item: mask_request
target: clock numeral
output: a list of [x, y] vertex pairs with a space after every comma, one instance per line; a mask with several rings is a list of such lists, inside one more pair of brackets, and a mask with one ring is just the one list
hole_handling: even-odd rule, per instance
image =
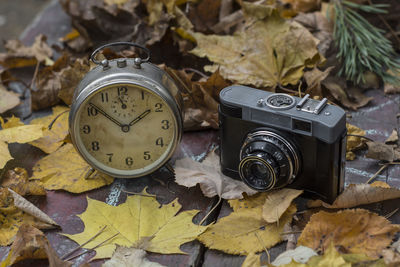
[[112, 162], [113, 153], [109, 153], [105, 155], [109, 156], [108, 157], [108, 161], [111, 162]]
[[163, 120], [161, 121], [162, 125], [161, 128], [165, 130], [169, 129], [169, 121], [167, 120]]
[[133, 160], [132, 157], [128, 157], [125, 159], [126, 165], [131, 166], [133, 164]]
[[156, 145], [157, 145], [161, 147], [165, 146], [164, 145], [163, 138], [162, 137], [158, 137], [160, 138], [156, 139], [156, 143], [155, 141]]
[[151, 158], [150, 151], [145, 151], [144, 154], [144, 159], [146, 160], [150, 160]]
[[144, 91], [141, 91], [141, 99], [144, 100], [145, 98]]
[[83, 128], [83, 133], [88, 134], [91, 132], [91, 129], [89, 125], [84, 125]]
[[156, 103], [155, 106], [156, 110], [155, 108], [155, 112], [163, 112], [162, 108], [162, 104], [160, 103]]
[[109, 98], [108, 97], [108, 92], [103, 93], [105, 92], [101, 93], [101, 99], [103, 103], [106, 102], [108, 102]]
[[97, 141], [93, 141], [92, 144], [92, 150], [94, 151], [98, 151], [100, 147], [99, 146], [99, 142]]
[[96, 116], [98, 113], [97, 109], [91, 106], [92, 107], [89, 107], [87, 108], [88, 116]]
[[119, 87], [117, 88], [118, 94], [118, 96], [125, 95], [127, 95], [127, 87]]

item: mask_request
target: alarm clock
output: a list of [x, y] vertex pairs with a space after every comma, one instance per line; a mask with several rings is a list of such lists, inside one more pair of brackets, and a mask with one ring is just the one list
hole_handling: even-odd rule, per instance
[[[174, 81], [166, 72], [149, 62], [151, 52], [146, 48], [131, 42], [118, 42], [104, 45], [98, 48], [92, 53], [90, 60], [98, 65], [87, 73], [75, 90], [69, 116], [69, 129], [72, 142], [78, 152], [89, 165], [101, 172], [117, 178], [133, 178], [150, 174], [165, 164], [173, 154], [182, 136], [182, 124], [183, 117], [182, 98], [178, 88]], [[105, 59], [101, 61], [96, 59], [96, 55], [104, 48], [117, 45], [127, 45], [139, 48], [146, 52], [147, 58], [121, 58], [110, 60]]]

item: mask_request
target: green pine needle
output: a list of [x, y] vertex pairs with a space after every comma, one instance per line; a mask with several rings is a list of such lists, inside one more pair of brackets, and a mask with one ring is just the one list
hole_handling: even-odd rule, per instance
[[400, 63], [398, 60], [398, 56], [392, 46], [391, 42], [383, 35], [384, 31], [372, 25], [355, 10], [359, 10], [370, 13], [383, 14], [387, 12], [384, 8], [389, 6], [384, 4], [367, 5], [357, 4], [352, 2], [335, 0], [334, 3], [335, 16], [334, 38], [338, 51], [337, 55], [342, 65], [338, 75], [347, 77], [345, 78], [358, 84], [365, 81], [364, 74], [367, 70], [375, 73], [381, 77], [383, 81], [392, 84], [400, 84], [400, 76], [396, 76], [400, 68]]

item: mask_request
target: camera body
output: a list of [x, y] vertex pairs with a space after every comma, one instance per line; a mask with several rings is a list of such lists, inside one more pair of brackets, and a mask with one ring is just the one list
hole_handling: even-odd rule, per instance
[[219, 120], [220, 126], [220, 157], [222, 173], [235, 179], [241, 179], [250, 187], [259, 191], [267, 191], [278, 188], [287, 187], [304, 190], [307, 197], [318, 198], [331, 204], [344, 188], [344, 170], [346, 147], [346, 119], [344, 110], [336, 106], [327, 104], [327, 98], [320, 101], [312, 99], [307, 95], [303, 98], [294, 97], [286, 94], [272, 93], [244, 86], [235, 85], [223, 89], [220, 93]]

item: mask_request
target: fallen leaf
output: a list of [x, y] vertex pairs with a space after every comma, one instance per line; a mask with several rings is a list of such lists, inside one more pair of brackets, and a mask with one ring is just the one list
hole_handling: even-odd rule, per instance
[[393, 129], [393, 130], [390, 136], [385, 140], [385, 144], [390, 144], [399, 142], [398, 141], [398, 133], [396, 129]]
[[196, 41], [198, 46], [190, 52], [200, 57], [206, 57], [215, 64], [211, 66], [206, 66], [204, 70], [214, 72], [219, 68], [221, 75], [226, 79], [242, 84], [246, 84], [253, 85], [257, 87], [275, 87], [279, 85], [297, 84], [300, 79], [303, 75], [303, 70], [306, 66], [311, 67], [315, 66], [321, 59], [316, 47], [318, 42], [307, 29], [295, 22], [290, 22], [282, 18], [281, 19], [276, 12], [262, 20], [258, 20], [242, 31], [237, 32], [232, 36], [206, 35], [199, 33], [192, 34]]
[[269, 223], [273, 223], [279, 221], [280, 218], [290, 206], [293, 200], [303, 193], [303, 190], [299, 190], [287, 188], [282, 189], [273, 191], [267, 193], [266, 199], [263, 207], [262, 216], [265, 221]]
[[1, 186], [6, 187], [11, 189], [17, 193], [22, 196], [29, 195], [46, 195], [46, 192], [43, 187], [35, 181], [28, 181], [28, 174], [26, 170], [22, 168], [17, 167], [12, 170], [8, 170], [3, 177], [1, 181]]
[[[68, 122], [69, 108], [62, 106], [57, 106], [52, 109], [53, 113], [51, 115], [35, 119], [31, 121], [31, 125], [41, 125], [45, 129], [43, 132], [43, 137], [33, 141], [30, 144], [41, 149], [43, 151], [49, 154], [57, 150], [64, 142], [64, 140], [68, 134]], [[51, 129], [48, 128], [51, 126]]]
[[211, 249], [216, 249], [231, 254], [246, 254], [260, 252], [266, 248], [270, 248], [282, 240], [282, 233], [284, 225], [290, 222], [294, 213], [296, 212], [296, 207], [292, 204], [281, 218], [278, 226], [277, 223], [269, 224], [264, 221], [261, 215], [261, 209], [243, 209], [236, 212], [235, 211], [227, 216], [220, 219], [216, 223], [212, 225], [202, 234], [198, 238], [205, 246]]
[[[11, 190], [7, 188], [0, 188], [0, 221], [2, 226], [0, 229], [0, 246], [6, 246], [12, 243], [17, 232], [20, 226], [25, 223], [29, 224], [41, 229], [48, 229], [55, 228], [57, 225], [53, 220], [28, 201], [21, 196]], [[36, 216], [40, 218], [36, 218]]]
[[[359, 149], [363, 147], [366, 141], [367, 140], [359, 136], [365, 136], [366, 132], [363, 130], [355, 126], [348, 123], [346, 123], [347, 130], [347, 134], [346, 153], [346, 160], [354, 160], [355, 156], [356, 155], [352, 152]], [[356, 136], [351, 136], [354, 135]]]
[[256, 254], [252, 252], [248, 254], [245, 259], [241, 266], [242, 267], [261, 267], [261, 254]]
[[371, 184], [350, 184], [337, 198], [332, 205], [323, 202], [320, 200], [313, 200], [308, 202], [308, 207], [318, 207], [322, 206], [326, 208], [350, 208], [358, 206], [363, 205], [380, 202], [385, 200], [394, 199], [400, 198], [400, 190], [396, 188], [391, 188], [388, 184], [381, 182], [375, 182]]
[[257, 208], [258, 209], [260, 213], [262, 213], [262, 209], [267, 197], [268, 193], [260, 193], [260, 192], [250, 196], [246, 194], [245, 195], [242, 199], [234, 199], [228, 200], [229, 205], [232, 207], [233, 211], [237, 212], [236, 211], [253, 209]]
[[19, 126], [23, 126], [24, 125], [18, 117], [15, 117], [14, 114], [11, 118], [7, 118], [7, 119], [6, 123], [0, 116], [0, 124], [3, 129], [11, 128]]
[[19, 94], [17, 94], [11, 91], [8, 91], [1, 83], [0, 86], [0, 114], [1, 114], [19, 105], [20, 103], [20, 101]]
[[4, 168], [4, 167], [9, 160], [13, 159], [13, 158], [9, 152], [8, 148], [8, 144], [4, 142], [0, 142], [0, 169]]
[[146, 251], [142, 249], [133, 248], [133, 247], [129, 248], [120, 246], [117, 247], [110, 260], [109, 260], [102, 264], [102, 267], [163, 267], [165, 266], [155, 262], [149, 261], [146, 257]]
[[387, 266], [392, 267], [399, 266], [400, 264], [400, 253], [397, 252], [391, 249], [383, 249], [381, 254], [382, 254], [384, 262]]
[[352, 265], [351, 263], [347, 263], [340, 253], [338, 252], [333, 244], [334, 243], [330, 243], [323, 255], [311, 257], [311, 259], [307, 262], [307, 266], [314, 267], [324, 267], [328, 266], [335, 267], [351, 267]]
[[314, 250], [308, 247], [302, 246], [298, 246], [296, 249], [288, 250], [284, 252], [277, 256], [273, 262], [271, 264], [275, 266], [280, 266], [282, 265], [291, 263], [293, 261], [297, 263], [307, 263], [307, 262], [311, 257], [319, 255], [314, 251]]
[[208, 227], [193, 224], [192, 219], [200, 211], [194, 210], [185, 211], [178, 213], [181, 208], [181, 206], [176, 199], [170, 203], [165, 205], [160, 205], [155, 198], [149, 196], [136, 195], [128, 197], [125, 203], [117, 206], [110, 206], [103, 202], [88, 198], [88, 206], [85, 212], [79, 215], [86, 227], [82, 233], [72, 235], [64, 234], [79, 244], [86, 242], [105, 226], [109, 226], [97, 237], [82, 247], [85, 248], [91, 248], [116, 234], [114, 238], [107, 243], [95, 249], [97, 255], [92, 259], [107, 258], [111, 257], [117, 245], [126, 246], [132, 246], [143, 237], [152, 237], [146, 250], [157, 253], [168, 254], [176, 253], [183, 254], [179, 247], [182, 244], [193, 240]]
[[47, 45], [45, 35], [40, 34], [36, 37], [32, 46], [28, 47], [24, 45], [18, 40], [10, 40], [6, 42], [4, 46], [8, 53], [0, 53], [0, 64], [4, 67], [9, 69], [36, 65], [39, 62], [47, 64], [45, 65], [50, 65], [54, 62], [50, 59], [53, 53], [51, 48]]
[[204, 1], [199, 1], [196, 5], [192, 5], [187, 15], [190, 20], [193, 24], [195, 31], [200, 32], [210, 32], [215, 24], [218, 23], [219, 16], [221, 3], [221, 0], [202, 0]]
[[308, 86], [306, 92], [308, 95], [309, 93], [311, 97], [315, 97], [315, 96], [319, 97], [323, 96], [322, 90], [321, 87], [321, 83], [329, 74], [333, 67], [330, 67], [323, 71], [321, 71], [315, 67], [315, 68], [309, 71], [304, 72], [304, 78]]
[[319, 8], [321, 1], [319, 0], [281, 0], [283, 4], [287, 5], [291, 5], [289, 9], [293, 11], [295, 14], [298, 13], [305, 13], [319, 9]]
[[10, 266], [22, 260], [29, 259], [48, 259], [50, 267], [64, 267], [71, 266], [72, 263], [63, 261], [59, 258], [55, 250], [52, 248], [43, 232], [28, 224], [23, 224], [19, 229], [16, 235], [15, 240], [12, 245], [8, 254], [7, 258], [2, 262], [0, 266], [3, 267]]
[[249, 195], [257, 193], [257, 191], [255, 191], [246, 186], [242, 181], [233, 179], [224, 175], [221, 171], [219, 157], [213, 152], [212, 152], [200, 163], [189, 158], [180, 159], [175, 162], [175, 181], [179, 184], [188, 187], [192, 187], [199, 184], [202, 191], [205, 196], [210, 197], [219, 196], [225, 199], [233, 199], [242, 198], [244, 192]]
[[72, 144], [66, 144], [58, 149], [58, 150], [46, 156], [37, 162], [33, 168], [33, 174], [30, 180], [40, 180], [46, 190], [63, 190], [74, 193], [81, 193], [110, 184], [114, 181], [114, 178], [96, 171], [90, 175], [91, 171], [91, 167], [84, 161], [74, 148]]
[[393, 146], [387, 145], [383, 143], [379, 142], [367, 142], [368, 149], [368, 153], [366, 155], [367, 158], [369, 158], [391, 162], [400, 160], [400, 152], [394, 149]]
[[364, 254], [374, 259], [379, 258], [381, 250], [390, 244], [394, 236], [399, 230], [399, 226], [390, 224], [388, 220], [376, 214], [363, 209], [355, 209], [351, 210], [345, 210], [334, 213], [330, 213], [321, 211], [313, 215], [303, 231], [298, 241], [298, 245], [306, 246], [318, 251], [326, 251], [332, 242], [336, 246], [340, 246], [343, 251], [350, 253], [357, 253]]

